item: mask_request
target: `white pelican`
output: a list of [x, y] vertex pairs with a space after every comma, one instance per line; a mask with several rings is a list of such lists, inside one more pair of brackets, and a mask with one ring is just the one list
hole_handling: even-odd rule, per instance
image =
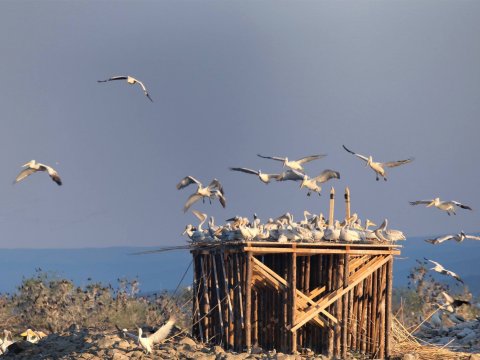
[[354, 152], [345, 147], [345, 145], [342, 145], [345, 150], [350, 153], [365, 161], [367, 166], [369, 166], [376, 174], [376, 180], [379, 181], [379, 175], [382, 176], [385, 181], [387, 180], [386, 175], [385, 169], [386, 167], [390, 168], [406, 164], [414, 160], [415, 159], [411, 158], [404, 160], [395, 161], [380, 163], [382, 162], [374, 162], [372, 156], [367, 157], [363, 155]]
[[10, 345], [14, 343], [11, 332], [8, 330], [4, 330], [4, 335], [0, 348], [2, 354], [6, 354], [8, 351], [8, 349], [7, 349]]
[[469, 305], [472, 304], [468, 301], [454, 298], [447, 293], [443, 291], [441, 293], [445, 300], [443, 306], [447, 311], [452, 312], [456, 311], [457, 308], [465, 304]]
[[458, 207], [463, 208], [461, 209], [473, 210], [470, 206], [464, 205], [459, 202], [451, 200], [452, 201], [442, 201], [437, 196], [437, 198], [429, 200], [425, 200], [411, 201], [410, 204], [413, 205], [418, 205], [423, 204], [427, 206], [425, 207], [429, 207], [433, 206], [443, 211], [446, 211], [448, 215], [452, 215], [450, 214], [456, 215], [455, 209]]
[[320, 196], [321, 188], [319, 184], [324, 183], [329, 180], [335, 178], [340, 180], [340, 174], [339, 172], [327, 169], [325, 170], [319, 175], [315, 177], [311, 178], [307, 175], [304, 175], [301, 183], [300, 188], [304, 187], [308, 189], [307, 196], [310, 196], [311, 192], [317, 192]]
[[464, 284], [463, 280], [455, 273], [452, 271], [445, 269], [442, 265], [435, 261], [424, 258], [426, 260], [434, 264], [435, 265], [434, 267], [429, 269], [429, 270], [433, 270], [444, 275], [447, 275], [452, 277], [463, 284]]
[[445, 241], [454, 240], [459, 243], [463, 242], [466, 239], [476, 240], [480, 240], [480, 236], [468, 235], [461, 231], [461, 232], [457, 234], [440, 236], [433, 239], [425, 239], [426, 242], [433, 244], [439, 244], [445, 242]]
[[230, 167], [230, 170], [235, 171], [243, 172], [245, 173], [257, 175], [260, 180], [264, 183], [266, 184], [270, 183], [272, 179], [277, 179], [279, 175], [280, 174], [270, 174], [262, 173], [260, 169], [258, 171], [246, 168], [240, 168]]
[[139, 84], [142, 89], [145, 95], [149, 100], [153, 102], [153, 100], [150, 96], [144, 84], [140, 81], [130, 76], [115, 76], [109, 78], [105, 80], [97, 80], [97, 82], [101, 83], [110, 81], [119, 80], [127, 80], [127, 83], [132, 85], [135, 84]]
[[191, 176], [187, 176], [180, 181], [176, 186], [178, 190], [182, 189], [193, 183], [197, 184], [197, 191], [189, 196], [184, 206], [183, 210], [185, 213], [189, 209], [192, 204], [201, 199], [209, 198], [210, 202], [212, 198], [218, 198], [223, 208], [225, 208], [226, 204], [226, 200], [224, 194], [223, 187], [217, 179], [213, 179], [209, 185], [205, 187], [197, 180]]
[[168, 335], [173, 327], [176, 320], [173, 316], [167, 321], [167, 323], [160, 328], [154, 333], [148, 336], [142, 336], [143, 333], [140, 327], [138, 329], [138, 336], [134, 334], [130, 333], [125, 329], [122, 330], [126, 335], [134, 339], [139, 342], [139, 343], [146, 352], [148, 354], [152, 352], [152, 347], [156, 344], [162, 342]]
[[346, 224], [341, 228], [340, 233], [340, 240], [350, 242], [363, 240], [360, 232], [356, 230], [350, 228], [350, 225]]
[[30, 161], [25, 164], [21, 166], [25, 168], [25, 169], [21, 171], [13, 183], [17, 183], [24, 179], [30, 175], [38, 171], [46, 171], [53, 181], [59, 185], [62, 185], [62, 182], [56, 170], [49, 166], [45, 165], [41, 163], [37, 163], [34, 159]]
[[275, 157], [265, 156], [258, 154], [256, 155], [259, 156], [259, 157], [283, 162], [283, 166], [286, 167], [290, 168], [290, 169], [299, 171], [304, 172], [303, 166], [302, 165], [308, 162], [325, 157], [327, 155], [313, 155], [309, 156], [296, 160], [289, 161], [288, 157], [283, 158], [281, 157]]
[[332, 241], [336, 241], [340, 239], [341, 228], [340, 227], [340, 223], [337, 219], [336, 221], [335, 219], [334, 226], [329, 225], [324, 231], [324, 236], [325, 240]]
[[304, 178], [305, 174], [299, 171], [290, 169], [287, 169], [287, 170], [278, 175], [276, 178], [277, 181], [302, 181]]
[[391, 242], [401, 240], [406, 240], [406, 238], [402, 231], [399, 230], [387, 229], [388, 224], [388, 220], [386, 218], [384, 221], [374, 232], [378, 239], [384, 241], [389, 241]]

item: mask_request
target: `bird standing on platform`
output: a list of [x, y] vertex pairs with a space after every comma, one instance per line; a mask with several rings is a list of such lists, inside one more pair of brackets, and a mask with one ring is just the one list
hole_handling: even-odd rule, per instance
[[187, 176], [180, 181], [176, 186], [178, 190], [182, 189], [193, 183], [197, 184], [197, 188], [196, 192], [190, 195], [185, 204], [183, 210], [185, 213], [190, 208], [192, 204], [201, 199], [209, 198], [210, 203], [212, 198], [218, 198], [221, 205], [224, 209], [226, 205], [226, 200], [224, 196], [223, 188], [221, 184], [217, 179], [213, 179], [207, 187], [203, 187], [202, 183], [193, 177], [191, 176]]
[[410, 204], [413, 205], [418, 205], [423, 204], [427, 206], [425, 207], [431, 207], [433, 206], [439, 209], [439, 210], [446, 211], [448, 215], [456, 215], [455, 209], [458, 207], [463, 208], [461, 209], [474, 210], [469, 206], [465, 205], [459, 202], [453, 200], [449, 201], [441, 201], [439, 197], [437, 197], [437, 198], [429, 200], [423, 200], [411, 201]]
[[46, 171], [53, 181], [58, 185], [62, 185], [62, 182], [56, 170], [49, 166], [41, 163], [37, 163], [34, 159], [21, 166], [24, 168], [15, 179], [14, 183], [17, 183], [23, 180], [33, 173], [40, 171]]
[[141, 87], [145, 95], [149, 100], [153, 102], [153, 100], [150, 96], [144, 84], [140, 81], [130, 76], [115, 76], [109, 78], [105, 80], [97, 80], [97, 82], [101, 83], [110, 81], [121, 80], [127, 80], [127, 83], [132, 85], [137, 84]]
[[289, 160], [288, 157], [275, 157], [265, 156], [258, 154], [256, 155], [262, 158], [269, 159], [270, 159], [283, 162], [283, 166], [289, 168], [293, 170], [301, 171], [303, 174], [304, 170], [304, 169], [302, 165], [311, 161], [325, 157], [327, 155], [320, 155], [322, 154], [309, 156], [296, 160]]
[[374, 162], [372, 156], [367, 157], [363, 155], [354, 152], [345, 147], [345, 145], [342, 145], [345, 150], [350, 153], [356, 156], [366, 162], [366, 166], [368, 166], [375, 172], [377, 181], [379, 180], [379, 176], [382, 176], [385, 181], [387, 181], [385, 168], [397, 167], [401, 165], [406, 164], [414, 160], [413, 158], [403, 160], [387, 162]]
[[399, 230], [387, 229], [388, 224], [388, 220], [386, 218], [383, 223], [374, 231], [374, 233], [379, 240], [393, 242], [393, 241], [406, 240], [406, 238], [402, 231]]

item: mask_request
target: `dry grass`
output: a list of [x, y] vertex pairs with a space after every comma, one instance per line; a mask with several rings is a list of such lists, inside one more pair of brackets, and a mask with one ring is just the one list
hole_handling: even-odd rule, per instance
[[419, 359], [426, 360], [468, 360], [472, 354], [469, 353], [457, 352], [451, 350], [446, 345], [442, 347], [429, 344], [428, 342], [419, 339], [412, 335], [413, 331], [409, 332], [396, 317], [393, 317], [392, 328], [392, 356], [401, 358], [408, 353], [415, 354]]

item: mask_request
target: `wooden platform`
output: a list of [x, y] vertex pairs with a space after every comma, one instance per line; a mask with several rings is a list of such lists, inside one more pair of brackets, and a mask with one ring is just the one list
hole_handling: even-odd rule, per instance
[[204, 244], [197, 244], [191, 252], [194, 259], [194, 297], [193, 301], [194, 321], [193, 334], [202, 341], [221, 345], [239, 352], [257, 346], [270, 350], [295, 353], [303, 348], [310, 348], [317, 353], [344, 358], [349, 350], [355, 351], [380, 358], [386, 358], [390, 355], [391, 300], [393, 256], [400, 254], [400, 246], [392, 244], [319, 242], [315, 243], [291, 242], [220, 242]]

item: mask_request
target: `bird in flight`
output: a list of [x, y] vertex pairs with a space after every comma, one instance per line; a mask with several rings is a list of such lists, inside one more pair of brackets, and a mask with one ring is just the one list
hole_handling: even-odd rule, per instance
[[38, 171], [47, 171], [52, 180], [59, 185], [62, 185], [62, 182], [56, 170], [49, 166], [41, 163], [37, 163], [34, 159], [21, 166], [25, 168], [25, 169], [21, 171], [15, 179], [14, 183], [17, 183], [28, 177], [30, 175]]
[[427, 207], [429, 207], [433, 206], [443, 211], [446, 211], [448, 215], [452, 215], [450, 214], [456, 215], [455, 209], [458, 207], [463, 208], [461, 209], [474, 210], [469, 206], [465, 205], [459, 202], [453, 200], [449, 201], [442, 201], [437, 197], [438, 198], [427, 200], [423, 200], [411, 201], [410, 204], [413, 205], [419, 205], [423, 204]]
[[414, 158], [411, 158], [403, 160], [387, 162], [374, 162], [372, 156], [367, 157], [363, 155], [354, 152], [350, 150], [344, 145], [342, 145], [345, 150], [350, 153], [356, 156], [366, 162], [366, 166], [369, 166], [376, 174], [376, 180], [378, 181], [381, 175], [385, 181], [387, 181], [385, 168], [397, 167], [401, 165], [406, 164], [414, 160]]
[[261, 181], [266, 184], [270, 183], [273, 179], [277, 179], [279, 175], [280, 174], [270, 174], [262, 173], [260, 169], [258, 171], [247, 168], [230, 167], [230, 170], [234, 171], [243, 172], [249, 174], [257, 175], [260, 180]]
[[325, 170], [318, 176], [312, 178], [305, 174], [299, 171], [289, 169], [276, 177], [277, 181], [289, 181], [287, 180], [296, 181], [301, 181], [300, 188], [306, 188], [308, 191], [306, 196], [310, 196], [312, 192], [321, 193], [321, 188], [320, 184], [324, 183], [331, 179], [340, 179], [340, 173], [329, 169]]
[[299, 171], [304, 172], [304, 169], [302, 165], [311, 161], [325, 157], [327, 155], [313, 155], [301, 158], [302, 159], [294, 160], [289, 160], [288, 157], [283, 158], [281, 157], [275, 157], [265, 156], [258, 154], [256, 155], [262, 158], [269, 159], [270, 159], [283, 162], [283, 166], [286, 167], [290, 168], [290, 169]]
[[465, 304], [468, 305], [472, 304], [468, 301], [452, 297], [452, 296], [447, 293], [443, 291], [441, 293], [445, 300], [443, 306], [447, 311], [451, 313], [455, 311], [459, 307]]
[[224, 209], [226, 205], [226, 200], [224, 194], [223, 188], [221, 184], [217, 179], [213, 179], [208, 186], [204, 187], [200, 181], [191, 176], [185, 176], [176, 186], [178, 190], [182, 189], [186, 187], [191, 184], [197, 184], [197, 191], [190, 195], [185, 204], [183, 210], [185, 213], [197, 200], [208, 198], [211, 203], [211, 198], [218, 198], [221, 205]]
[[433, 244], [440, 244], [446, 241], [453, 240], [454, 240], [459, 243], [463, 242], [465, 239], [476, 240], [480, 240], [480, 236], [469, 235], [462, 231], [460, 233], [456, 234], [447, 235], [441, 236], [431, 239], [425, 239], [426, 242]]
[[145, 95], [149, 100], [153, 102], [153, 100], [150, 96], [144, 84], [140, 81], [130, 76], [115, 76], [109, 78], [105, 80], [97, 80], [97, 82], [101, 83], [110, 81], [121, 80], [127, 80], [127, 83], [132, 84], [130, 85], [138, 84], [142, 89]]
[[435, 261], [424, 258], [425, 260], [430, 262], [434, 264], [435, 266], [429, 269], [432, 270], [433, 270], [444, 275], [450, 276], [454, 278], [458, 281], [464, 284], [464, 282], [457, 274], [452, 271], [445, 269], [442, 265]]

